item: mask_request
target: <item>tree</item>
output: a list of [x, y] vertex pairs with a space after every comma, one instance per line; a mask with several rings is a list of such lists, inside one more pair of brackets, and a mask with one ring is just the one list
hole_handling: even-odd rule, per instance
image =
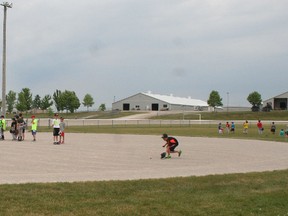
[[8, 107], [7, 111], [10, 113], [12, 113], [14, 107], [16, 102], [16, 92], [10, 90], [7, 95], [6, 97], [7, 105], [7, 109]]
[[40, 109], [41, 103], [41, 97], [37, 94], [34, 99], [32, 103], [32, 108], [36, 109]]
[[213, 90], [210, 94], [208, 101], [207, 100], [208, 105], [214, 108], [217, 106], [223, 106], [222, 99], [219, 94], [218, 91]]
[[91, 108], [94, 104], [93, 98], [90, 94], [86, 94], [84, 97], [82, 104], [85, 106], [83, 107], [87, 107], [87, 111], [88, 111], [90, 106]]
[[252, 105], [252, 111], [258, 111], [260, 110], [260, 106], [262, 102], [262, 99], [260, 94], [256, 91], [255, 91], [251, 93], [250, 93], [247, 98], [248, 102]]
[[105, 104], [101, 104], [98, 109], [100, 111], [105, 111], [106, 109], [106, 105]]
[[61, 99], [61, 94], [62, 94], [60, 90], [56, 90], [53, 95], [53, 98], [56, 109], [58, 112], [61, 111], [65, 110], [64, 109], [63, 101]]
[[18, 100], [16, 106], [17, 110], [22, 112], [25, 111], [31, 110], [32, 106], [32, 93], [30, 93], [30, 89], [28, 88], [23, 88], [21, 92], [19, 93], [18, 94]]
[[41, 101], [40, 106], [41, 110], [46, 110], [53, 105], [53, 103], [52, 99], [50, 95], [45, 95]]
[[81, 104], [80, 103], [79, 99], [74, 91], [70, 91], [66, 90], [62, 93], [61, 92], [60, 99], [61, 103], [63, 103], [64, 107], [63, 107], [64, 109], [62, 110], [66, 110], [71, 112], [72, 113], [79, 108]]

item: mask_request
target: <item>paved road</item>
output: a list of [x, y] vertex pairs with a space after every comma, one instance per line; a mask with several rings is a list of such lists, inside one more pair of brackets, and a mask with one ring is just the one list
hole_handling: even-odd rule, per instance
[[288, 143], [284, 143], [212, 138], [177, 137], [180, 142], [180, 147], [183, 151], [183, 155], [179, 159], [176, 154], [172, 159], [160, 160], [159, 156], [163, 150], [162, 146], [163, 142], [159, 136], [93, 134], [77, 134], [75, 133], [67, 134], [66, 143], [62, 145], [52, 145], [52, 133], [38, 133], [38, 138], [36, 142], [31, 141], [31, 135], [27, 133], [27, 140], [21, 142], [8, 140], [4, 141], [0, 141], [0, 184], [13, 183], [44, 182], [66, 182], [83, 181], [106, 180], [117, 180], [161, 178], [180, 176], [200, 176], [213, 174], [236, 173], [241, 173], [258, 171], [279, 170], [288, 168]]

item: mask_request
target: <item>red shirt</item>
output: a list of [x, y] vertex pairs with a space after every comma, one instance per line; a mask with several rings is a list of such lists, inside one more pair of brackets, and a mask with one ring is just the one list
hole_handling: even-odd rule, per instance
[[177, 144], [178, 144], [178, 142], [176, 138], [172, 137], [168, 137], [167, 142], [169, 147], [173, 146]]
[[262, 126], [262, 122], [258, 122], [257, 125], [258, 129], [262, 129], [263, 125]]

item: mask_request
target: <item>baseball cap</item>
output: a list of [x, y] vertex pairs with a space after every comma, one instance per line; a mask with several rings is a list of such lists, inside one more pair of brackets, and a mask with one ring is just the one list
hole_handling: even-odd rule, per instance
[[169, 136], [167, 134], [163, 134], [162, 137], [163, 138], [167, 138]]

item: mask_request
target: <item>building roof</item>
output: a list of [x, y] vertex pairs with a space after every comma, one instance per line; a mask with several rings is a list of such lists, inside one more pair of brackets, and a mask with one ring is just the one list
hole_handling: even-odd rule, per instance
[[167, 95], [153, 94], [149, 92], [147, 93], [141, 93], [143, 94], [150, 97], [166, 102], [170, 104], [179, 105], [196, 106], [206, 107], [210, 105], [207, 104], [207, 102], [201, 100], [195, 99], [193, 99], [189, 97], [185, 98], [181, 97], [176, 97], [172, 95]]
[[277, 98], [287, 98], [288, 96], [288, 91], [286, 92], [285, 92], [281, 94], [265, 100], [262, 102], [264, 102]]

